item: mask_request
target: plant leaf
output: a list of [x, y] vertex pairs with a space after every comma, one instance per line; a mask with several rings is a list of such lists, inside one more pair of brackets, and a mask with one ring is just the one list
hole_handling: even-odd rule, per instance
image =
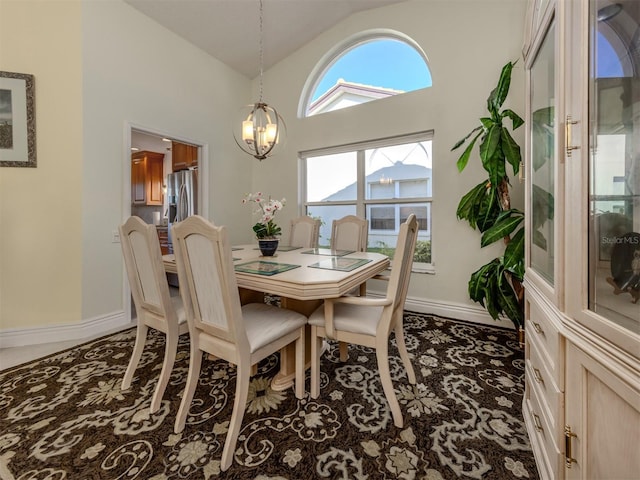
[[540, 248], [545, 251], [547, 250], [547, 243], [546, 239], [542, 233], [538, 230], [534, 230], [532, 236], [532, 243]]
[[472, 228], [476, 229], [477, 219], [477, 206], [482, 200], [480, 196], [485, 194], [487, 181], [484, 181], [474, 187], [466, 194], [462, 198], [459, 203], [457, 210], [457, 218], [467, 220]]
[[478, 133], [469, 144], [463, 153], [460, 157], [457, 162], [457, 166], [459, 173], [465, 168], [467, 164], [472, 150], [477, 140], [481, 133]]
[[488, 117], [481, 117], [480, 120], [482, 124], [485, 129], [489, 129], [491, 126], [495, 124], [494, 120], [492, 118]]
[[492, 276], [492, 272], [497, 267], [497, 260], [495, 259], [490, 262], [482, 266], [471, 275], [469, 283], [469, 295], [471, 299], [482, 304], [485, 307], [484, 300], [487, 294], [488, 280]]
[[507, 161], [509, 162], [513, 169], [514, 175], [517, 175], [520, 167], [521, 159], [521, 154], [519, 145], [515, 141], [510, 134], [507, 129], [503, 127], [501, 130], [501, 145], [502, 151]]
[[472, 136], [475, 132], [482, 129], [484, 127], [480, 126], [475, 128], [468, 134], [462, 139], [457, 142], [456, 143], [452, 148], [451, 151], [452, 151], [458, 148], [463, 144], [465, 143], [468, 138]]
[[497, 125], [492, 125], [488, 130], [486, 135], [483, 138], [479, 148], [480, 156], [484, 167], [490, 174], [492, 169], [491, 161], [495, 158], [499, 146], [501, 126]]
[[511, 78], [512, 69], [514, 64], [512, 62], [508, 62], [502, 69], [498, 83], [495, 89], [491, 93], [487, 101], [489, 111], [497, 113], [504, 102], [509, 91]]
[[524, 247], [525, 243], [524, 228], [520, 228], [512, 237], [504, 252], [503, 262], [505, 269], [511, 272], [521, 281], [523, 280], [525, 271], [524, 264]]
[[513, 289], [503, 274], [501, 274], [499, 278], [497, 291], [500, 308], [514, 324], [517, 328], [523, 324], [523, 312], [516, 295]]
[[509, 117], [512, 121], [512, 129], [514, 130], [518, 128], [522, 125], [524, 124], [524, 120], [518, 115], [513, 111], [510, 109], [506, 109], [502, 111], [501, 117], [504, 118], [505, 116]]
[[480, 199], [481, 200], [477, 206], [477, 226], [481, 233], [490, 228], [494, 223], [500, 212], [500, 207], [496, 190], [492, 185], [487, 189], [485, 181], [485, 187], [483, 195]]
[[523, 222], [524, 218], [521, 216], [512, 216], [497, 222], [483, 233], [481, 240], [481, 247], [484, 247], [493, 243], [509, 235]]

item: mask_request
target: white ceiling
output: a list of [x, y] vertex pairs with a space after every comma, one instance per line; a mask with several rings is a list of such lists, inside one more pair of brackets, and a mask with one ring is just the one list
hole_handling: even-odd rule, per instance
[[[124, 0], [128, 4], [242, 74], [254, 79], [259, 73], [259, 47], [260, 43], [259, 26], [259, 0]], [[289, 55], [317, 36], [353, 13], [400, 2], [405, 0], [263, 0], [263, 22], [264, 66], [265, 70]]]

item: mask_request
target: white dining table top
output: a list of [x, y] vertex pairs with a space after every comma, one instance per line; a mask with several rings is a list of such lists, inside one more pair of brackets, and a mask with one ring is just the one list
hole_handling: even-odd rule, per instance
[[[315, 250], [310, 248], [298, 248], [288, 251], [278, 250], [274, 257], [263, 257], [255, 244], [233, 246], [232, 254], [236, 268], [277, 268], [281, 265], [296, 265], [292, 269], [271, 275], [236, 271], [237, 286], [247, 289], [269, 293], [299, 300], [310, 300], [340, 297], [388, 268], [390, 264], [388, 257], [379, 253], [367, 252], [352, 252], [341, 256], [331, 255], [331, 251], [324, 249], [316, 250], [317, 253], [307, 253]], [[176, 273], [175, 256], [170, 254], [163, 256], [166, 272]], [[366, 263], [350, 271], [343, 271], [330, 268], [350, 263], [357, 260], [366, 260]], [[316, 268], [320, 265], [328, 268]]]

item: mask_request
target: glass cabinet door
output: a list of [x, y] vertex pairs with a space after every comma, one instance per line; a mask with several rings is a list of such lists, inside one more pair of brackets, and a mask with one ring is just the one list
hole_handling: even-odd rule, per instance
[[530, 91], [530, 146], [530, 165], [528, 170], [530, 178], [530, 191], [529, 196], [531, 204], [529, 224], [530, 232], [530, 267], [553, 287], [554, 281], [554, 192], [555, 151], [555, 96], [555, 20], [552, 20], [536, 54], [529, 71]]
[[640, 77], [640, 2], [611, 2], [607, 0], [590, 0], [589, 31], [589, 172], [588, 176], [589, 216], [588, 258], [589, 264], [589, 309], [632, 331], [640, 332]]

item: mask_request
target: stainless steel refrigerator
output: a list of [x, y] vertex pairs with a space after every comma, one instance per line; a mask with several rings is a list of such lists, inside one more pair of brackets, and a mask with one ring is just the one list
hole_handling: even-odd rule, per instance
[[168, 217], [169, 247], [170, 252], [173, 252], [172, 236], [171, 231], [172, 224], [180, 222], [190, 216], [198, 213], [198, 169], [190, 169], [175, 172], [168, 175], [167, 180]]

